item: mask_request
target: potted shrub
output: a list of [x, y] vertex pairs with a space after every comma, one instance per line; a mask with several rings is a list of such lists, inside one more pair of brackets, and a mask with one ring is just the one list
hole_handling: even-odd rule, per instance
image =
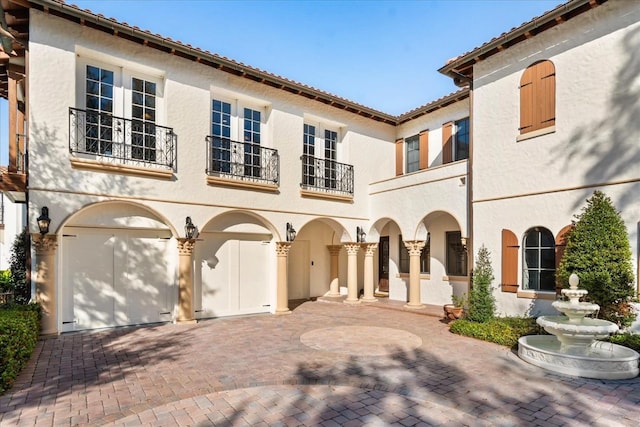
[[445, 304], [443, 307], [445, 316], [447, 319], [454, 320], [458, 319], [462, 317], [464, 310], [464, 306], [466, 305], [467, 297], [465, 293], [460, 296], [456, 295], [452, 295], [452, 304]]

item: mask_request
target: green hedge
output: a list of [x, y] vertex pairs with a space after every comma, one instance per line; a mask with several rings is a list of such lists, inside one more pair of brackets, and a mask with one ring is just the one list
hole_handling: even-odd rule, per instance
[[539, 334], [544, 332], [536, 323], [535, 319], [531, 318], [522, 318], [507, 317], [503, 318], [494, 318], [483, 323], [474, 322], [464, 319], [460, 319], [450, 324], [450, 331], [457, 334], [467, 336], [486, 341], [491, 342], [510, 347], [516, 345], [518, 340], [521, 336]]
[[0, 393], [10, 388], [18, 374], [30, 358], [38, 339], [40, 327], [40, 306], [36, 304], [22, 305], [12, 304], [6, 306], [0, 307]]
[[610, 342], [630, 348], [640, 353], [640, 334], [634, 334], [626, 332], [627, 333], [613, 334], [609, 339]]

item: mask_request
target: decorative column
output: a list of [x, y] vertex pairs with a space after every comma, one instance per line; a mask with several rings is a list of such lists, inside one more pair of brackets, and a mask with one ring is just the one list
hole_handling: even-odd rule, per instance
[[374, 302], [378, 300], [374, 296], [374, 269], [373, 256], [377, 248], [378, 244], [376, 243], [364, 243], [360, 245], [365, 250], [364, 267], [364, 293], [363, 297], [360, 301], [367, 302]]
[[193, 281], [193, 259], [192, 257], [195, 246], [196, 239], [178, 238], [179, 266], [179, 299], [178, 316], [175, 323], [196, 323], [193, 305], [194, 284]]
[[348, 267], [347, 286], [348, 290], [347, 297], [343, 302], [351, 305], [359, 304], [357, 284], [357, 255], [360, 248], [360, 243], [346, 243], [344, 246], [347, 252], [348, 258]]
[[403, 307], [411, 309], [417, 309], [425, 307], [421, 304], [420, 289], [420, 255], [426, 243], [425, 241], [405, 241], [404, 243], [409, 253], [410, 260], [409, 285], [409, 302]]
[[41, 328], [41, 334], [45, 335], [58, 334], [57, 320], [55, 257], [57, 246], [57, 235], [44, 234], [32, 234], [32, 241], [35, 247], [36, 257], [36, 269], [35, 273], [36, 293], [36, 301], [40, 304], [42, 309]]
[[277, 264], [277, 296], [276, 315], [291, 314], [291, 312], [288, 307], [288, 273], [287, 269], [288, 257], [288, 253], [291, 247], [291, 242], [276, 242]]
[[327, 247], [330, 253], [330, 288], [328, 296], [331, 297], [336, 297], [340, 296], [339, 279], [339, 254], [342, 248], [342, 245], [328, 245]]

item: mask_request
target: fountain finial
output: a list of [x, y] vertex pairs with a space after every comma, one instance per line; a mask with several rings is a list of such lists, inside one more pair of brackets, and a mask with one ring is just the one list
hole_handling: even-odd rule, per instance
[[572, 273], [569, 278], [569, 281], [570, 289], [574, 290], [578, 288], [579, 280], [578, 274]]

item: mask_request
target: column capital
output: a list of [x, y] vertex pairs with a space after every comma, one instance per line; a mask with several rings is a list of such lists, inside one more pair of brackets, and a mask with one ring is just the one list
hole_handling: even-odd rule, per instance
[[182, 256], [190, 255], [192, 254], [195, 247], [195, 244], [196, 240], [194, 239], [181, 238], [177, 238], [178, 248], [179, 255]]
[[360, 249], [360, 243], [352, 242], [348, 243], [343, 244], [345, 249], [346, 249], [348, 255], [357, 255], [357, 254]]
[[54, 252], [57, 248], [57, 235], [49, 234], [43, 235], [35, 232], [32, 236], [32, 241], [34, 245], [35, 249], [37, 255], [42, 255], [47, 253]]
[[278, 256], [287, 256], [289, 251], [291, 247], [292, 242], [276, 242], [276, 252]]
[[365, 256], [372, 256], [377, 248], [378, 247], [378, 243], [361, 243], [360, 245], [363, 249], [365, 252]]
[[332, 255], [339, 255], [340, 252], [343, 246], [344, 245], [327, 245], [327, 249], [329, 250], [331, 256]]
[[413, 241], [405, 241], [403, 242], [408, 251], [410, 256], [420, 256], [421, 253], [426, 244], [426, 241], [415, 240]]

